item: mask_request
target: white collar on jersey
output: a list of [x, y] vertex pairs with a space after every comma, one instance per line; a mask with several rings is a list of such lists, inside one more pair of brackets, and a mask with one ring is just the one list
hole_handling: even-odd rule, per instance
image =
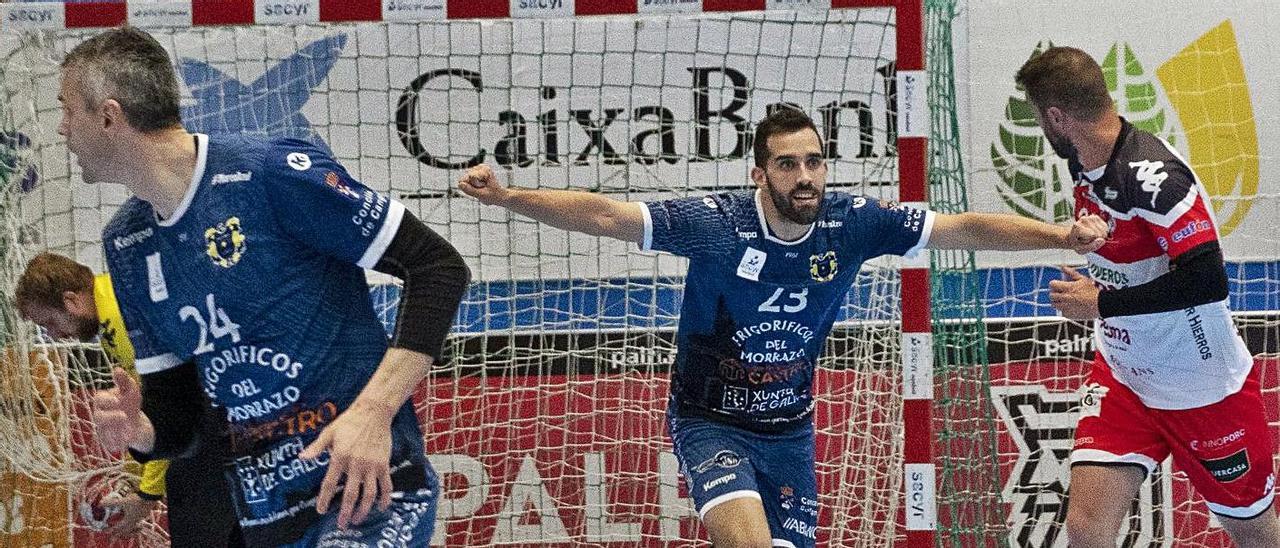
[[1094, 182], [1101, 178], [1105, 172], [1107, 164], [1103, 164], [1097, 168], [1088, 171], [1082, 172], [1082, 176], [1090, 182]]
[[761, 231], [765, 239], [779, 244], [788, 246], [797, 245], [805, 241], [813, 233], [816, 223], [811, 223], [808, 230], [803, 237], [793, 241], [786, 241], [776, 237], [772, 234], [764, 214], [761, 199], [762, 189], [757, 189], [754, 196], [758, 219], [761, 227]]
[[203, 178], [206, 167], [208, 148], [208, 136], [203, 134], [192, 134], [196, 144], [197, 159], [191, 182], [182, 200], [169, 219], [162, 219], [156, 214], [156, 221], [159, 226], [170, 227], [177, 223], [191, 204], [198, 189], [200, 182]]

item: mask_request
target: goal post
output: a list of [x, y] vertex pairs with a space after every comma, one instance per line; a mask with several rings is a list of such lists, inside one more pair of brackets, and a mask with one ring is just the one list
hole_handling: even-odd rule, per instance
[[[394, 196], [461, 250], [475, 274], [449, 343], [450, 363], [433, 371], [417, 398], [432, 462], [444, 480], [435, 545], [688, 545], [704, 537], [671, 450], [664, 420], [686, 262], [611, 241], [562, 232], [452, 193], [461, 170], [485, 160], [514, 186], [583, 189], [633, 201], [750, 189], [750, 132], [768, 110], [792, 105], [814, 115], [831, 165], [828, 187], [941, 211], [1007, 211], [1064, 223], [1047, 150], [1017, 104], [1010, 73], [980, 73], [979, 47], [995, 44], [997, 32], [958, 36], [956, 0], [382, 0], [194, 0], [165, 3], [0, 4], [0, 184], [4, 189], [0, 275], [8, 292], [24, 258], [39, 250], [59, 251], [101, 269], [101, 228], [127, 196], [120, 186], [85, 186], [58, 133], [58, 59], [99, 28], [125, 22], [148, 28], [175, 58], [188, 128], [207, 133], [244, 132], [306, 138], [331, 151], [361, 182]], [[1043, 293], [1058, 257], [1015, 266], [965, 252], [934, 252], [920, 261], [877, 260], [865, 265], [842, 306], [815, 375], [819, 508], [815, 524], [798, 524], [825, 545], [1060, 545], [1066, 486], [1051, 470], [1074, 426], [1073, 395], [1088, 345], [1084, 325], [1057, 320]], [[45, 535], [91, 538], [73, 508], [86, 481], [126, 478], [128, 469], [93, 445], [83, 413], [86, 390], [106, 380], [82, 352], [38, 343], [30, 329], [5, 310], [2, 335], [19, 357], [4, 373], [0, 436], [0, 469], [24, 475], [11, 490], [26, 508], [64, 507], [69, 530]], [[1198, 118], [1213, 109], [1191, 74], [1230, 73], [1233, 44], [1219, 27], [1209, 26], [1143, 72], [1124, 45], [1098, 51], [1131, 118], [1174, 136], [1175, 145], [1226, 154], [1198, 129], [1247, 127], [1251, 120]], [[1212, 523], [1175, 471], [1166, 468], [1143, 492], [1129, 530], [1146, 545], [1213, 545]], [[1244, 328], [1260, 333], [1268, 411], [1276, 408], [1276, 238], [1260, 254], [1228, 264]], [[1219, 172], [1222, 223], [1277, 211], [1276, 187], [1230, 196], [1230, 177]], [[398, 286], [375, 282], [370, 297], [389, 326], [395, 321]], [[1198, 170], [1231, 165], [1232, 158], [1189, 159]], [[22, 545], [9, 518], [0, 538]], [[0, 506], [14, 507], [0, 474]], [[1053, 439], [1029, 448], [1034, 434]]]

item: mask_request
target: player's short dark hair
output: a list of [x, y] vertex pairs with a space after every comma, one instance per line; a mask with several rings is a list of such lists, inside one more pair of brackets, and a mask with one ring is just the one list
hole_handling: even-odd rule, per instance
[[105, 31], [77, 45], [67, 55], [61, 64], [64, 70], [73, 68], [82, 70], [83, 91], [89, 111], [96, 111], [99, 104], [106, 99], [114, 99], [119, 103], [130, 126], [142, 132], [148, 132], [181, 126], [180, 94], [175, 72], [166, 50], [147, 32], [127, 25]]
[[767, 141], [773, 135], [794, 133], [806, 129], [812, 130], [821, 139], [821, 135], [818, 131], [814, 122], [808, 115], [798, 109], [786, 106], [779, 106], [772, 111], [757, 125], [753, 142], [753, 153], [755, 166], [763, 168], [771, 157]]
[[1026, 91], [1028, 99], [1043, 112], [1052, 107], [1057, 107], [1074, 117], [1089, 121], [1096, 120], [1112, 110], [1113, 104], [1100, 67], [1094, 59], [1082, 50], [1069, 47], [1052, 47], [1039, 53], [1033, 54], [1015, 74], [1015, 82]]
[[14, 293], [15, 303], [20, 310], [34, 304], [64, 310], [63, 293], [67, 291], [82, 292], [92, 292], [94, 275], [90, 268], [67, 257], [58, 254], [43, 252], [32, 258], [19, 278]]

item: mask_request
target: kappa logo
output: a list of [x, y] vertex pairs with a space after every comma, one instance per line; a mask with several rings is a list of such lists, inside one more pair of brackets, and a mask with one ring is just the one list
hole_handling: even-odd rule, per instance
[[827, 253], [811, 255], [810, 260], [810, 270], [811, 278], [818, 282], [826, 282], [832, 280], [836, 275], [838, 271], [838, 263], [834, 251], [825, 252]]
[[1142, 191], [1151, 193], [1151, 207], [1155, 208], [1158, 194], [1164, 181], [1168, 178], [1168, 174], [1160, 171], [1164, 166], [1164, 162], [1160, 161], [1154, 162], [1147, 160], [1136, 162], [1130, 162], [1129, 167], [1137, 169], [1135, 176], [1141, 184]]
[[299, 152], [293, 152], [287, 155], [286, 162], [293, 170], [304, 171], [310, 168], [312, 164], [310, 157], [307, 154]]
[[209, 228], [205, 231], [206, 249], [207, 254], [215, 264], [224, 268], [230, 268], [238, 263], [245, 252], [245, 236], [242, 231], [239, 217], [230, 217], [226, 221], [219, 223], [214, 227]]
[[729, 450], [721, 450], [713, 456], [694, 467], [694, 471], [698, 473], [705, 473], [715, 467], [727, 469], [738, 467], [742, 460], [736, 452]]

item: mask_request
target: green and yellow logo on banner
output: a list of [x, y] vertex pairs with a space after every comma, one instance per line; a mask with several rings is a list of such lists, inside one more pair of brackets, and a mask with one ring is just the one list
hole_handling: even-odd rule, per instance
[[[1144, 68], [1129, 44], [1113, 45], [1101, 64], [1109, 89], [1120, 113], [1137, 127], [1153, 133], [1188, 153], [1188, 160], [1208, 192], [1223, 236], [1231, 233], [1245, 218], [1257, 193], [1260, 179], [1257, 133], [1243, 65], [1230, 21], [1224, 21], [1155, 69], [1154, 79]], [[1003, 123], [999, 127], [999, 140], [990, 146], [991, 160], [1002, 181], [997, 190], [1004, 203], [1021, 215], [1058, 223], [1071, 218], [1072, 207], [1069, 176], [1064, 162], [1055, 157], [1034, 121], [1034, 115], [1021, 90], [1009, 98]], [[1037, 44], [1036, 53], [1053, 45]]]

